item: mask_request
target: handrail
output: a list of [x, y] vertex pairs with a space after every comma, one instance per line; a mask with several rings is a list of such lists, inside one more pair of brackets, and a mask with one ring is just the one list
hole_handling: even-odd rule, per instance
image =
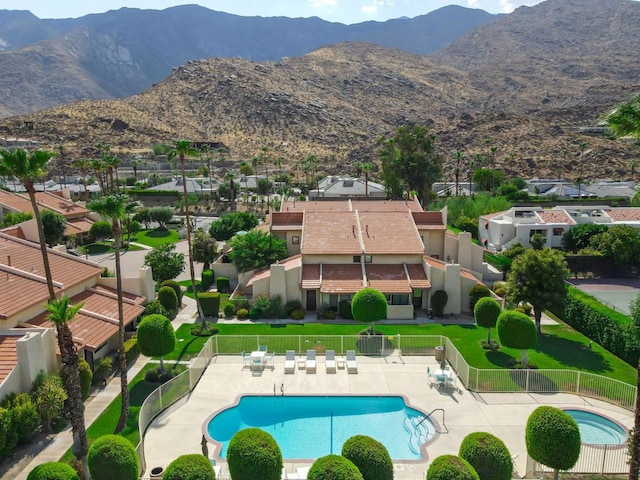
[[[434, 409], [430, 412], [419, 422], [415, 425], [415, 428], [419, 427], [422, 423], [428, 419], [433, 413], [437, 411], [441, 411], [442, 413], [442, 424], [446, 431], [445, 433], [448, 433], [448, 428], [446, 427], [445, 418], [445, 410], [442, 408], [438, 408]], [[438, 433], [444, 433], [442, 432], [435, 432]]]

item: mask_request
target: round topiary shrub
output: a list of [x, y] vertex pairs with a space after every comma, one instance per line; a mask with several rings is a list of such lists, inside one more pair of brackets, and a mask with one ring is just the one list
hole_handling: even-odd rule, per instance
[[231, 438], [227, 452], [227, 461], [230, 474], [234, 480], [280, 480], [282, 467], [282, 455], [279, 447], [275, 440], [269, 433], [257, 428], [248, 428], [239, 431]]
[[176, 295], [178, 302], [179, 306], [182, 299], [183, 291], [181, 285], [175, 280], [166, 280], [162, 282], [161, 287], [163, 287], [168, 286], [172, 288], [176, 294]]
[[338, 455], [328, 455], [318, 458], [312, 465], [307, 476], [307, 480], [364, 480], [361, 473], [353, 462], [346, 458]]
[[167, 317], [160, 315], [150, 315], [143, 318], [138, 326], [137, 333], [137, 341], [141, 354], [148, 356], [159, 356], [161, 361], [160, 366], [162, 371], [164, 368], [162, 357], [170, 353], [175, 349], [176, 341], [175, 331], [171, 322]]
[[490, 289], [484, 284], [477, 284], [471, 288], [469, 294], [469, 303], [470, 311], [473, 312], [476, 304], [479, 299], [485, 297], [490, 297], [491, 293]]
[[247, 309], [246, 308], [242, 308], [238, 310], [236, 315], [238, 319], [245, 319], [247, 318], [249, 313]]
[[448, 295], [446, 291], [442, 290], [438, 290], [434, 292], [431, 298], [431, 304], [433, 312], [436, 316], [442, 316], [445, 308], [448, 301]]
[[160, 374], [159, 369], [152, 369], [146, 371], [144, 377], [145, 381], [149, 383], [157, 383], [159, 380], [159, 376]]
[[159, 314], [170, 318], [170, 312], [167, 311], [158, 300], [153, 300], [145, 306], [145, 308], [143, 315], [146, 316], [146, 315]]
[[489, 433], [483, 432], [476, 432], [468, 435], [462, 441], [459, 452], [459, 456], [468, 462], [475, 470], [481, 480], [511, 480], [513, 472], [513, 462], [509, 451], [505, 445], [500, 439]]
[[342, 448], [342, 456], [350, 460], [359, 470], [364, 480], [393, 480], [394, 476], [393, 469], [393, 463], [385, 446], [376, 440], [368, 436], [361, 435], [357, 435], [347, 439]]
[[297, 321], [304, 319], [305, 315], [304, 310], [300, 309], [295, 309], [297, 310], [292, 311], [290, 315], [291, 319], [295, 320], [299, 320]]
[[537, 334], [534, 322], [529, 318], [526, 314], [512, 310], [507, 310], [500, 314], [497, 321], [497, 329], [500, 340], [504, 345], [508, 347], [522, 350], [531, 348], [537, 343]]
[[80, 480], [80, 478], [76, 471], [68, 464], [60, 462], [49, 462], [36, 466], [28, 475], [26, 480]]
[[479, 478], [473, 467], [465, 460], [455, 455], [441, 455], [433, 460], [427, 472], [426, 480], [479, 480]]
[[160, 303], [170, 314], [172, 316], [177, 312], [178, 306], [178, 299], [174, 289], [169, 286], [164, 286], [158, 291], [157, 298]]
[[215, 480], [215, 475], [214, 470], [209, 459], [200, 454], [187, 454], [177, 458], [169, 464], [162, 476], [163, 480]]
[[85, 400], [88, 398], [93, 379], [93, 373], [89, 364], [84, 358], [80, 358], [78, 364], [79, 373], [82, 399]]
[[226, 302], [223, 308], [223, 310], [225, 317], [232, 317], [236, 312], [235, 306], [234, 303], [230, 302]]
[[91, 445], [88, 455], [88, 464], [91, 476], [93, 480], [137, 480], [139, 472], [138, 458], [134, 446], [126, 439], [117, 435], [105, 435], [100, 437]]

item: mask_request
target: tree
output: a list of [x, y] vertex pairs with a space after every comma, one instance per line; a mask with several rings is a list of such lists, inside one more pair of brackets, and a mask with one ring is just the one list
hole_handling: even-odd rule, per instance
[[387, 318], [387, 300], [384, 294], [378, 290], [368, 287], [360, 290], [353, 296], [351, 304], [351, 310], [353, 318], [360, 322], [371, 322], [370, 330], [372, 335], [374, 331], [372, 323]]
[[163, 356], [169, 354], [175, 349], [176, 339], [175, 331], [170, 320], [166, 316], [158, 315], [150, 315], [143, 318], [138, 327], [137, 332], [137, 343], [142, 354], [151, 357], [156, 356], [160, 357], [160, 371], [164, 372]]
[[9, 212], [4, 213], [2, 220], [0, 223], [0, 228], [6, 228], [29, 220], [33, 218], [32, 214], [28, 212], [13, 212], [9, 211]]
[[475, 170], [472, 177], [476, 190], [491, 192], [504, 183], [504, 175], [501, 171], [485, 168], [480, 168]]
[[138, 480], [139, 468], [137, 453], [134, 446], [126, 438], [116, 435], [103, 435], [94, 441], [89, 451], [88, 461], [92, 480]]
[[75, 470], [69, 464], [61, 462], [47, 462], [37, 466], [28, 473], [27, 480], [80, 480], [80, 478]]
[[319, 458], [312, 464], [306, 478], [309, 480], [363, 480], [363, 476], [356, 465], [348, 459], [342, 456], [331, 454]]
[[483, 432], [476, 432], [468, 435], [462, 441], [459, 452], [459, 457], [467, 461], [475, 470], [480, 480], [511, 480], [513, 473], [513, 462], [509, 451], [504, 443], [500, 439], [489, 433]]
[[118, 304], [118, 323], [119, 327], [118, 342], [118, 366], [120, 370], [121, 388], [121, 396], [122, 400], [120, 417], [114, 433], [119, 433], [124, 429], [129, 413], [129, 395], [127, 373], [127, 364], [124, 343], [124, 316], [121, 263], [120, 255], [121, 233], [122, 222], [126, 215], [126, 209], [127, 199], [124, 195], [116, 194], [102, 197], [89, 203], [89, 208], [102, 216], [111, 219], [114, 241], [116, 276], [116, 285]]
[[627, 101], [615, 107], [605, 118], [606, 123], [616, 137], [631, 136], [640, 140], [640, 94]]
[[478, 300], [474, 308], [474, 317], [478, 325], [487, 329], [487, 345], [491, 345], [491, 340], [490, 336], [492, 328], [496, 326], [497, 320], [501, 312], [501, 308], [499, 303], [491, 297], [483, 297]]
[[514, 260], [507, 278], [507, 299], [514, 303], [527, 302], [533, 306], [536, 328], [539, 334], [541, 333], [541, 316], [543, 311], [564, 302], [567, 290], [566, 280], [570, 274], [563, 256], [561, 252], [547, 247], [539, 250], [527, 249]]
[[184, 271], [184, 254], [175, 252], [176, 248], [174, 244], [165, 244], [155, 248], [146, 254], [144, 258], [144, 265], [152, 267], [152, 276], [155, 282], [160, 282], [176, 278], [181, 273]]
[[609, 258], [615, 265], [628, 264], [635, 264], [640, 263], [640, 238], [635, 227], [627, 225], [615, 225], [599, 234], [592, 236], [589, 242], [592, 247], [596, 249], [604, 256]]
[[393, 480], [394, 476], [393, 462], [385, 446], [373, 438], [363, 435], [356, 435], [346, 440], [342, 447], [341, 453], [343, 457], [351, 461], [359, 470], [364, 480]]
[[282, 468], [282, 453], [274, 438], [267, 432], [258, 428], [246, 428], [235, 433], [231, 439], [227, 451], [227, 462], [229, 471], [233, 479], [250, 480], [280, 480]]
[[62, 242], [64, 238], [67, 224], [65, 217], [55, 212], [48, 210], [42, 210], [41, 217], [46, 241], [48, 246], [52, 247]]
[[528, 368], [528, 350], [536, 345], [537, 341], [536, 326], [526, 314], [511, 310], [501, 312], [497, 320], [497, 327], [499, 339], [504, 346], [521, 350], [521, 363], [524, 368]]
[[62, 370], [61, 374], [67, 397], [65, 405], [65, 415], [71, 423], [73, 432], [73, 453], [82, 464], [85, 478], [89, 478], [87, 465], [88, 443], [84, 418], [84, 407], [79, 369], [79, 359], [76, 346], [69, 325], [84, 304], [69, 305], [69, 299], [65, 294], [62, 298], [50, 301], [46, 306], [49, 320], [56, 326], [58, 345], [62, 362]]
[[43, 372], [36, 380], [33, 395], [35, 399], [37, 409], [44, 426], [44, 431], [51, 432], [51, 421], [55, 419], [59, 418], [63, 415], [64, 405], [67, 395], [62, 384], [60, 377], [54, 374], [46, 374]]
[[154, 220], [152, 220], [149, 208], [142, 207], [136, 210], [132, 220], [142, 223], [144, 225], [145, 229], [149, 229], [150, 224]]
[[92, 237], [97, 241], [101, 241], [107, 238], [113, 234], [112, 225], [110, 222], [101, 220], [93, 223], [90, 228], [89, 232]]
[[79, 169], [84, 189], [84, 194], [85, 204], [89, 204], [89, 192], [87, 188], [87, 182], [86, 178], [87, 174], [87, 171], [91, 165], [91, 160], [84, 158], [79, 158], [73, 161], [72, 166]]
[[357, 162], [356, 164], [357, 172], [357, 176], [360, 176], [360, 173], [363, 172], [365, 177], [365, 198], [369, 198], [369, 174], [370, 170], [374, 168], [375, 164], [371, 162]]
[[160, 225], [158, 228], [162, 230], [166, 230], [166, 223], [172, 219], [174, 212], [171, 207], [153, 207], [149, 209], [149, 214], [151, 221], [156, 222]]
[[254, 230], [242, 235], [238, 235], [232, 238], [230, 242], [232, 249], [230, 253], [230, 259], [240, 273], [269, 266], [277, 261], [285, 258], [287, 254], [286, 242], [270, 234], [258, 230]]
[[215, 473], [211, 461], [203, 455], [199, 454], [187, 454], [179, 457], [172, 461], [167, 467], [162, 476], [163, 480], [215, 480]]
[[455, 184], [455, 196], [459, 196], [459, 189], [460, 169], [460, 165], [463, 159], [464, 154], [461, 151], [457, 150], [454, 154], [455, 166], [454, 174]]
[[388, 192], [395, 197], [402, 193], [401, 185], [404, 183], [410, 191], [416, 191], [423, 205], [428, 205], [430, 201], [432, 184], [441, 178], [443, 161], [442, 157], [438, 155], [435, 149], [436, 136], [429, 133], [428, 128], [417, 125], [409, 126], [405, 125], [398, 128], [394, 136], [389, 138], [383, 137], [377, 141], [380, 148], [380, 156], [382, 163], [382, 177]]
[[573, 467], [579, 458], [581, 443], [579, 427], [574, 419], [566, 412], [557, 408], [548, 406], [541, 406], [532, 412], [528, 419], [525, 434], [525, 439], [528, 455], [535, 460], [540, 463], [554, 469], [554, 480], [558, 479], [559, 470], [567, 470]]
[[249, 231], [258, 225], [259, 221], [255, 214], [248, 212], [231, 212], [221, 216], [219, 220], [211, 223], [209, 230], [210, 235], [218, 241], [225, 241], [231, 239], [238, 231]]
[[466, 460], [454, 455], [442, 455], [435, 458], [432, 462], [427, 471], [426, 480], [480, 480], [475, 470]]
[[211, 265], [216, 259], [218, 252], [216, 239], [214, 238], [208, 233], [198, 229], [195, 234], [193, 242], [193, 247], [192, 255], [195, 262], [203, 263], [203, 270], [209, 270]]
[[596, 235], [607, 231], [609, 227], [603, 224], [594, 224], [588, 223], [574, 226], [564, 233], [562, 239], [562, 247], [564, 251], [569, 252], [576, 253], [589, 247], [591, 238]]

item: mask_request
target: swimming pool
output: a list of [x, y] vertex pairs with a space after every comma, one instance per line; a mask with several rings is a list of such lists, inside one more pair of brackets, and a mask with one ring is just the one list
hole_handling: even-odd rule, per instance
[[422, 460], [422, 445], [433, 438], [436, 432], [435, 424], [422, 412], [406, 405], [403, 397], [399, 396], [259, 396], [247, 395], [241, 397], [238, 404], [214, 414], [205, 424], [205, 431], [213, 442], [221, 444], [217, 453], [220, 458], [225, 458], [229, 441], [236, 432], [244, 428], [259, 427], [274, 436], [285, 459], [315, 459], [331, 453], [340, 454], [344, 442], [353, 435], [361, 434], [373, 437], [385, 446], [393, 460]]
[[621, 444], [627, 441], [627, 431], [618, 423], [603, 416], [590, 411], [575, 409], [565, 409], [564, 411], [570, 415], [578, 424], [582, 443], [595, 445], [614, 444]]

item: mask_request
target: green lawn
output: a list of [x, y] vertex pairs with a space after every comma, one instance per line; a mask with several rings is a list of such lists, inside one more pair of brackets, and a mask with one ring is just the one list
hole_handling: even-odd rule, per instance
[[140, 230], [132, 239], [132, 241], [146, 245], [154, 248], [160, 246], [160, 245], [176, 243], [181, 240], [176, 230], [157, 230], [154, 229], [150, 230]]
[[[115, 252], [112, 241], [104, 241], [98, 242], [81, 247], [83, 253], [91, 255], [95, 255]], [[132, 245], [127, 248], [123, 247], [122, 246], [121, 251], [136, 251], [141, 250], [144, 248], [134, 245]]]
[[[194, 296], [191, 290], [192, 290], [191, 280], [187, 280], [183, 280], [178, 282], [180, 285], [186, 288], [186, 290], [183, 295], [185, 295], [193, 299], [194, 299]], [[196, 292], [200, 292], [201, 290], [200, 285], [201, 281], [196, 279]]]
[[176, 349], [169, 354], [162, 357], [167, 361], [184, 361], [189, 360], [198, 354], [209, 337], [193, 337], [190, 333], [191, 324], [183, 324], [176, 331]]

